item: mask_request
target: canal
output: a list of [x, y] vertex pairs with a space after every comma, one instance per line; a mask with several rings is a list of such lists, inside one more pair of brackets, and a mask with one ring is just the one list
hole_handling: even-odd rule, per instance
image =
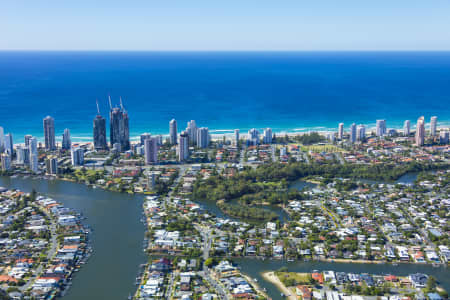
[[430, 265], [408, 264], [400, 264], [396, 266], [389, 264], [372, 264], [325, 262], [308, 261], [308, 262], [299, 261], [295, 262], [288, 262], [284, 260], [264, 260], [245, 258], [233, 259], [233, 261], [241, 267], [241, 271], [249, 276], [258, 280], [258, 284], [263, 288], [266, 288], [268, 295], [273, 299], [280, 299], [280, 291], [271, 283], [264, 280], [261, 274], [267, 271], [275, 271], [283, 267], [287, 267], [289, 271], [296, 272], [310, 272], [314, 270], [322, 271], [325, 270], [331, 270], [339, 272], [377, 274], [381, 275], [386, 274], [391, 274], [403, 276], [415, 273], [422, 273], [434, 276], [441, 285], [448, 291], [450, 291], [450, 273], [448, 269], [444, 267], [434, 267]]
[[75, 273], [72, 286], [63, 298], [68, 300], [91, 299], [117, 299], [123, 300], [135, 292], [135, 278], [139, 269], [139, 265], [146, 262], [146, 256], [142, 249], [145, 227], [140, 221], [142, 214], [142, 202], [143, 196], [116, 193], [93, 188], [80, 184], [57, 180], [45, 180], [41, 179], [0, 177], [0, 186], [8, 188], [16, 188], [29, 193], [33, 189], [62, 203], [67, 207], [75, 209], [88, 218], [87, 223], [93, 230], [91, 237], [94, 252], [86, 264], [82, 266], [79, 272]]
[[[93, 230], [92, 239], [94, 252], [89, 260], [74, 277], [73, 285], [64, 298], [72, 300], [79, 299], [125, 299], [137, 289], [134, 284], [139, 265], [145, 262], [147, 258], [142, 249], [145, 227], [140, 221], [142, 214], [142, 201], [144, 196], [123, 194], [96, 189], [80, 184], [56, 180], [45, 180], [41, 179], [0, 177], [0, 186], [19, 189], [23, 191], [30, 192], [34, 189], [38, 192], [61, 202], [67, 207], [76, 209], [88, 218], [87, 222]], [[368, 264], [317, 262], [289, 262], [282, 260], [261, 260], [249, 258], [233, 259], [240, 266], [242, 271], [253, 278], [257, 278], [260, 286], [266, 288], [269, 296], [275, 299], [280, 299], [280, 293], [273, 284], [263, 281], [261, 272], [277, 270], [285, 265], [290, 271], [307, 272], [314, 270], [329, 270], [360, 273], [405, 275], [419, 272], [435, 276], [446, 290], [450, 292], [450, 274], [447, 268], [442, 267], [436, 268], [429, 265], [402, 264], [395, 266], [388, 264]], [[220, 215], [220, 210], [212, 203], [203, 203], [204, 207]], [[313, 187], [313, 185], [299, 182], [297, 188]], [[412, 176], [403, 181], [407, 183], [414, 181], [416, 176]]]

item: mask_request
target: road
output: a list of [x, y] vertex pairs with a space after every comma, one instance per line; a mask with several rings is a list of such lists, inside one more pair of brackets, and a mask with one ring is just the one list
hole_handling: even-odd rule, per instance
[[[44, 211], [44, 212], [51, 221], [50, 228], [51, 237], [50, 242], [50, 248], [47, 253], [47, 261], [49, 261], [53, 258], [56, 253], [57, 249], [57, 240], [56, 223], [55, 221], [51, 215]], [[23, 286], [19, 287], [20, 292], [26, 291], [30, 288], [36, 279], [37, 278], [42, 274], [44, 267], [45, 266], [41, 263], [35, 271], [34, 274]], [[38, 206], [34, 204], [33, 204], [36, 208]]]
[[228, 294], [222, 284], [217, 281], [212, 277], [208, 268], [204, 268], [204, 270], [199, 272], [198, 274], [204, 278], [216, 291], [219, 297], [219, 299], [229, 300], [230, 298]]

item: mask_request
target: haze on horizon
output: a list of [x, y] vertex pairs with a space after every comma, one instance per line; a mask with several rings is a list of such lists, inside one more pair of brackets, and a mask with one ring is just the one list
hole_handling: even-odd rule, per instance
[[414, 50], [418, 51], [435, 50], [450, 51], [450, 0], [386, 0], [372, 1], [350, 0], [339, 1], [333, 0], [310, 1], [294, 0], [275, 1], [265, 0], [226, 1], [184, 0], [161, 1], [147, 0], [124, 1], [102, 0], [93, 1], [89, 0], [68, 1], [48, 0], [33, 1], [16, 0], [0, 2], [0, 25], [2, 36], [0, 40], [0, 50], [131, 50], [182, 51], [189, 50], [224, 51], [257, 50], [261, 51], [348, 50]]

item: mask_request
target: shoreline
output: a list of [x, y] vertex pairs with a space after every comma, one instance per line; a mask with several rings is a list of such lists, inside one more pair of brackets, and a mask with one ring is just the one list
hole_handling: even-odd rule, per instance
[[284, 294], [286, 299], [292, 300], [296, 300], [297, 298], [295, 294], [290, 290], [281, 282], [273, 270], [268, 272], [264, 272], [260, 274], [263, 278], [263, 279], [275, 285], [279, 291], [280, 291]]
[[[281, 135], [296, 136], [316, 132], [322, 135], [326, 135], [332, 133], [337, 133], [339, 121], [337, 122], [335, 127], [317, 126], [293, 128], [272, 128], [272, 132], [276, 135]], [[235, 129], [239, 129], [241, 138], [246, 137], [248, 133], [246, 132], [252, 128], [237, 128], [233, 129], [210, 129], [211, 140], [220, 140], [224, 137], [233, 138]], [[71, 135], [72, 144], [82, 143], [83, 144], [93, 143], [93, 139], [90, 133], [92, 132], [79, 134], [71, 132], [72, 136]], [[155, 136], [161, 135], [164, 139], [169, 137], [169, 133], [166, 132], [162, 133], [145, 131], [145, 130], [140, 133], [133, 132], [130, 136], [130, 142], [140, 142], [140, 135], [144, 133], [148, 132]], [[438, 130], [450, 128], [450, 121], [442, 120], [438, 120], [439, 124], [436, 129]], [[366, 126], [366, 132], [369, 133], [376, 130], [375, 123], [358, 123]], [[403, 132], [403, 125], [401, 125], [388, 127], [387, 129], [393, 129]], [[32, 136], [36, 137], [38, 142], [44, 142], [44, 137], [40, 134]], [[411, 124], [411, 132], [415, 132], [414, 120], [410, 118]], [[60, 145], [63, 139], [57, 136], [56, 139], [56, 143]], [[348, 132], [350, 123], [346, 126], [344, 121], [344, 131]], [[262, 132], [263, 128], [255, 127], [258, 131]], [[22, 136], [22, 134], [17, 134], [13, 133], [14, 136]], [[13, 145], [23, 145], [23, 143], [16, 143]]]

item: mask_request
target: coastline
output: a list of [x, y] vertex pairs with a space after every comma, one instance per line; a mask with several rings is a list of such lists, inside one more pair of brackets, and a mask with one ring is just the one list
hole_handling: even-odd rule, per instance
[[[314, 132], [318, 133], [325, 136], [331, 133], [336, 133], [338, 129], [338, 122], [335, 127], [314, 126], [297, 128], [272, 128], [273, 133], [276, 135], [280, 135], [297, 136]], [[243, 136], [247, 136], [247, 131], [252, 128], [240, 128], [238, 126], [234, 129], [214, 129], [210, 128], [211, 140], [220, 140], [224, 137], [233, 138], [235, 129], [239, 129], [241, 137]], [[93, 140], [90, 132], [71, 132], [72, 136], [71, 137], [73, 144], [79, 143], [83, 144], [92, 143]], [[130, 132], [130, 142], [140, 142], [140, 135], [146, 132], [148, 132], [156, 136], [161, 135], [164, 139], [169, 138], [169, 134], [167, 131], [163, 132], [144, 129], [142, 132]], [[438, 130], [443, 129], [450, 128], [450, 121], [444, 120], [439, 120]], [[376, 131], [376, 127], [374, 123], [360, 123], [366, 126], [366, 132]], [[44, 142], [44, 138], [41, 132], [37, 133], [30, 132], [35, 138], [36, 136], [38, 142]], [[401, 131], [402, 133], [403, 127], [399, 125], [395, 126], [389, 126], [388, 129], [395, 129]], [[411, 131], [415, 131], [415, 121], [411, 119]], [[344, 123], [344, 132], [349, 130], [350, 123]], [[62, 141], [62, 138], [56, 135], [56, 141], [59, 145]], [[14, 136], [25, 136], [23, 135], [12, 132]], [[262, 131], [263, 128], [255, 127], [258, 130]], [[21, 145], [24, 143], [15, 143], [15, 145]], [[180, 131], [182, 127], [180, 126]]]

